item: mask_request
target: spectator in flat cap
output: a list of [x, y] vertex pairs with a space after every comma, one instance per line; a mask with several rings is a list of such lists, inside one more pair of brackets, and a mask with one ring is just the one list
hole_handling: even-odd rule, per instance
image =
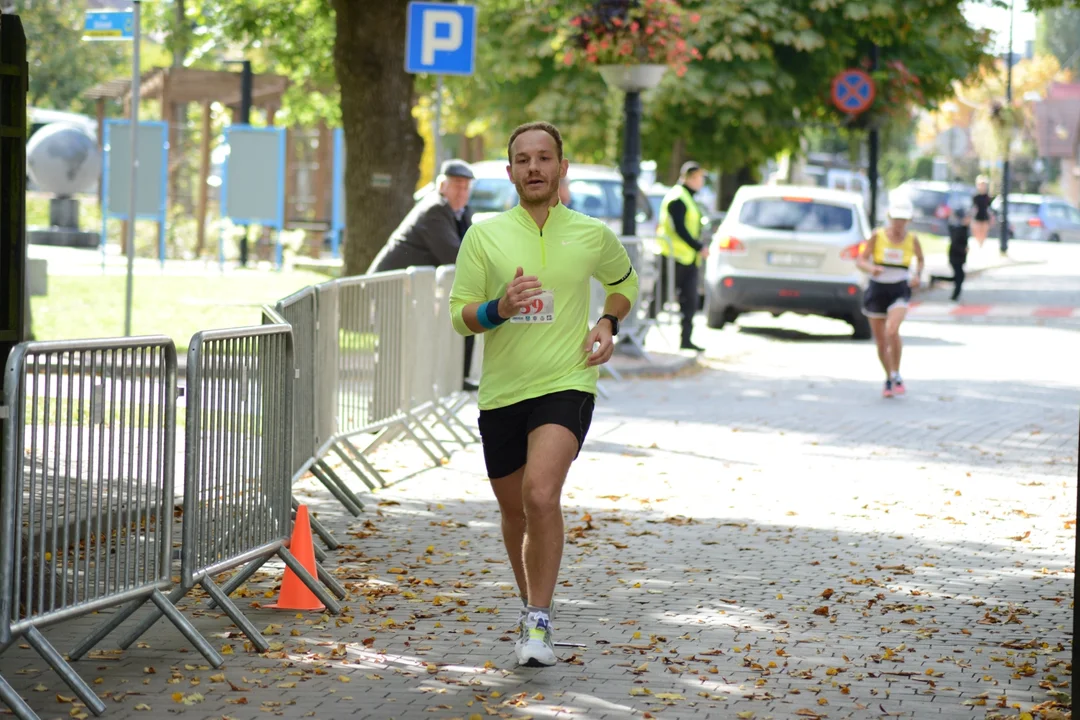
[[[372, 263], [367, 273], [405, 269], [411, 266], [437, 266], [454, 264], [464, 235], [471, 225], [471, 214], [467, 205], [474, 175], [469, 165], [459, 158], [443, 162], [435, 185], [439, 191], [430, 193], [418, 202], [391, 235]], [[474, 338], [468, 336], [465, 343], [465, 389], [475, 390], [476, 386], [467, 380], [471, 372]]]
[[471, 216], [467, 204], [474, 174], [468, 164], [461, 160], [453, 159], [443, 163], [436, 183], [437, 193], [430, 193], [419, 201], [394, 231], [369, 268], [368, 273], [404, 269], [411, 266], [434, 266], [454, 264], [461, 241], [471, 224]]

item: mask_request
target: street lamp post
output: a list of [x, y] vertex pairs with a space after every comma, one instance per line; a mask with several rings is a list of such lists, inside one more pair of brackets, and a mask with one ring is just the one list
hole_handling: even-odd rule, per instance
[[[643, 255], [640, 243], [636, 241], [636, 225], [638, 182], [641, 160], [640, 124], [642, 111], [641, 92], [657, 86], [668, 68], [664, 65], [641, 64], [637, 65], [605, 65], [598, 68], [608, 86], [624, 91], [624, 132], [623, 155], [621, 166], [623, 181], [622, 237], [633, 264], [638, 265]], [[627, 330], [626, 337], [633, 337], [637, 322], [636, 313], [631, 313], [623, 324]], [[633, 352], [626, 343], [620, 342], [616, 347], [623, 352]]]
[[623, 179], [623, 223], [622, 234], [627, 237], [636, 236], [636, 208], [638, 177], [640, 173], [641, 153], [640, 125], [642, 112], [641, 91], [657, 87], [667, 69], [665, 65], [641, 64], [637, 65], [600, 65], [599, 70], [607, 85], [625, 92], [624, 107], [624, 138], [621, 168]]
[[[250, 115], [252, 103], [253, 85], [252, 66], [250, 60], [225, 60], [223, 64], [237, 64], [241, 65], [239, 124], [244, 125], [250, 125]], [[245, 268], [248, 262], [249, 248], [249, 226], [243, 225], [243, 234], [240, 241], [240, 265]]]
[[[1010, 163], [1009, 159], [1011, 148], [1011, 131], [1010, 136], [1005, 144], [1003, 168], [1002, 201], [1002, 214], [999, 246], [1002, 255], [1007, 254], [1009, 228], [1008, 219], [1010, 182]], [[1009, 11], [1009, 39], [1007, 59], [1006, 98], [1006, 107], [1012, 109], [1013, 38], [1014, 0], [1010, 0]]]

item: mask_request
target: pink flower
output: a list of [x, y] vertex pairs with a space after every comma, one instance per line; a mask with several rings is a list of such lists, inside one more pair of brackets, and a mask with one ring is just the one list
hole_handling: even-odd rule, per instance
[[696, 13], [692, 13], [689, 17], [690, 21], [695, 24], [699, 22], [701, 18], [700, 14]]
[[640, 28], [639, 22], [635, 21], [631, 23], [630, 28], [633, 33], [637, 33]]
[[573, 64], [573, 54], [569, 51], [564, 54], [563, 59], [563, 65], [569, 66]]

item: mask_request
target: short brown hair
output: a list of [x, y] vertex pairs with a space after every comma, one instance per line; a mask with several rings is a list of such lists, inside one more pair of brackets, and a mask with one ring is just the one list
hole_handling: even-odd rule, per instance
[[511, 134], [507, 147], [508, 157], [508, 161], [512, 164], [513, 160], [512, 155], [513, 154], [512, 147], [515, 140], [523, 133], [534, 130], [541, 130], [549, 134], [555, 141], [557, 148], [557, 154], [560, 161], [563, 159], [563, 142], [559, 131], [553, 124], [543, 121], [532, 121], [518, 126]]

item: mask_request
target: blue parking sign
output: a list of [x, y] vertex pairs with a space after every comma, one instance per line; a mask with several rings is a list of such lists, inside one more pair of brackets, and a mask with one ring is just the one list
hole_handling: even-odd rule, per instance
[[477, 15], [475, 6], [432, 2], [410, 2], [408, 7], [406, 41], [406, 72], [413, 73], [471, 75], [474, 71], [477, 29]]

